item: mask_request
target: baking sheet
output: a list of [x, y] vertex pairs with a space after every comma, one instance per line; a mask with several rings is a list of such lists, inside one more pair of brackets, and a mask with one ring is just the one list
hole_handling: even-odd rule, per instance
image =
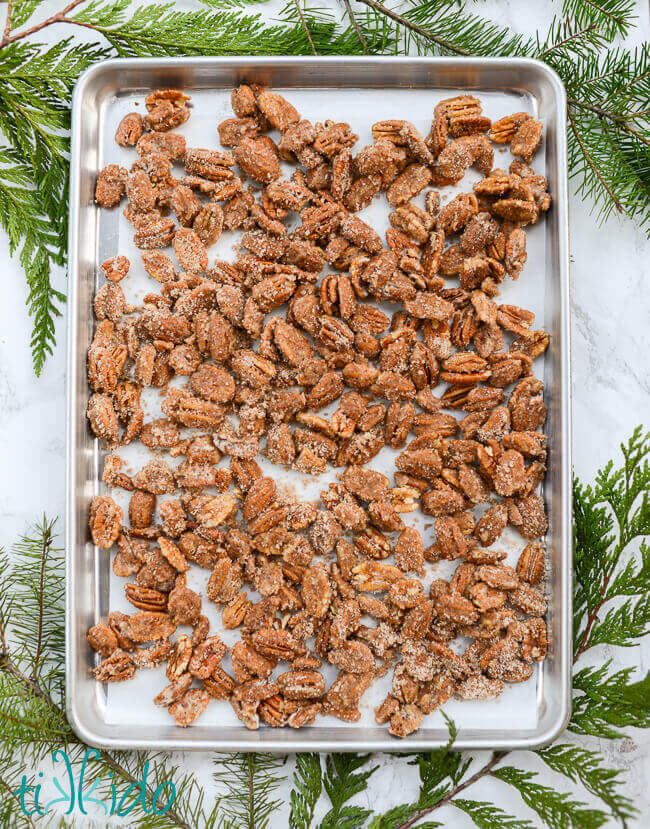
[[[360, 138], [353, 150], [372, 142], [371, 124], [384, 118], [407, 118], [426, 136], [436, 102], [459, 92], [454, 88], [427, 89], [409, 88], [285, 88], [274, 85], [311, 122], [328, 120], [347, 121]], [[496, 736], [505, 741], [511, 735], [535, 733], [548, 706], [545, 696], [545, 678], [550, 662], [535, 667], [533, 677], [526, 683], [507, 685], [501, 697], [491, 701], [448, 701], [443, 711], [454, 720], [461, 733], [471, 733], [473, 747], [493, 745]], [[129, 683], [96, 685], [94, 700], [103, 723], [128, 742], [132, 726], [177, 732], [166, 710], [154, 707], [152, 698], [167, 682], [163, 668], [139, 672]], [[548, 281], [553, 275], [549, 260], [555, 223], [545, 218], [527, 231], [528, 260], [518, 281], [504, 280], [499, 301], [522, 306], [535, 312], [534, 328], [548, 328]], [[94, 211], [94, 263], [120, 253], [131, 260], [131, 275], [121, 283], [129, 302], [140, 304], [146, 293], [160, 289], [143, 271], [139, 251], [132, 242], [133, 230], [119, 209]], [[130, 89], [107, 96], [98, 109], [99, 141], [95, 162], [97, 170], [109, 162], [128, 167], [136, 157], [134, 150], [117, 146], [112, 138], [118, 123], [126, 112], [143, 109], [146, 88]], [[215, 125], [232, 115], [229, 87], [191, 90], [193, 109], [190, 120], [177, 130], [186, 136], [188, 147], [220, 148]], [[362, 718], [352, 725], [331, 717], [318, 717], [313, 727], [292, 733], [294, 741], [305, 737], [304, 748], [314, 748], [321, 735], [341, 733], [341, 740], [364, 733], [383, 733], [374, 723], [374, 709], [390, 689], [392, 670], [365, 693], [360, 706]], [[96, 582], [92, 623], [106, 616], [109, 610], [135, 611], [124, 597], [125, 580], [113, 576], [107, 551], [95, 551]], [[494, 90], [478, 86], [471, 89], [482, 101], [484, 113], [494, 120], [521, 109], [539, 117], [539, 97], [524, 89]], [[343, 471], [331, 467], [318, 478], [279, 468], [260, 458], [264, 474], [271, 474], [285, 490], [318, 504], [319, 493]], [[242, 729], [228, 702], [211, 702], [197, 725], [180, 733], [189, 748], [196, 730], [213, 732], [216, 745], [225, 730]], [[204, 596], [209, 572], [193, 566], [188, 574], [188, 585], [203, 595], [203, 612], [210, 618], [211, 627], [229, 646], [239, 639], [239, 631], [223, 631], [219, 609]], [[412, 738], [425, 739], [429, 745], [445, 741], [447, 729], [440, 710], [426, 717], [418, 734], [398, 744], [383, 731], [392, 748], [407, 747]], [[389, 204], [382, 197], [358, 214], [382, 235], [388, 225]], [[235, 259], [239, 232], [226, 232], [209, 251], [210, 261]], [[495, 546], [508, 552], [506, 563], [514, 565], [525, 541], [510, 527]], [[138, 470], [152, 455], [144, 446], [120, 447], [118, 452], [132, 472]], [[427, 546], [432, 540], [432, 518], [417, 511], [403, 516], [405, 523], [417, 527]], [[441, 189], [443, 205], [459, 192], [467, 192], [481, 176], [471, 169], [458, 185]], [[142, 396], [146, 420], [160, 415], [161, 391], [147, 388]], [[395, 451], [386, 447], [369, 465], [393, 477]], [[449, 577], [457, 563], [426, 564], [425, 588], [434, 577]], [[94, 492], [107, 490], [101, 482], [102, 453], [96, 445], [95, 480], [87, 482]], [[494, 166], [507, 169], [512, 159], [508, 149], [495, 146]], [[536, 171], [548, 174], [545, 140], [532, 163]], [[126, 511], [130, 494], [118, 489], [110, 492]], [[96, 658], [84, 642], [78, 643], [87, 661], [87, 673]], [[535, 361], [535, 375], [545, 378], [547, 357]], [[547, 379], [547, 396], [559, 393], [557, 378]], [[256, 738], [275, 737], [280, 731], [261, 727]], [[323, 665], [327, 685], [337, 676], [334, 667]], [[553, 556], [550, 578], [558, 585], [559, 570]], [[554, 623], [552, 649], [557, 657], [558, 626]], [[99, 287], [104, 279], [96, 266], [91, 276]], [[173, 385], [184, 385], [186, 378], [175, 378]], [[183, 459], [165, 458], [173, 467]], [[326, 416], [336, 408], [336, 402], [325, 410]], [[296, 168], [284, 164], [285, 175]], [[229, 671], [229, 656], [221, 664]], [[77, 406], [74, 416], [82, 417], [82, 410]], [[249, 588], [250, 598], [260, 598]], [[76, 637], [84, 633], [77, 624]], [[423, 204], [424, 193], [415, 202]], [[558, 197], [552, 183], [551, 195]], [[558, 459], [551, 451], [551, 463]]]

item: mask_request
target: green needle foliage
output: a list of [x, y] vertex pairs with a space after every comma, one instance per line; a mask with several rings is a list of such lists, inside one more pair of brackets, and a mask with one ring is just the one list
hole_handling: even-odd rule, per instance
[[[649, 592], [648, 543], [650, 539], [650, 434], [637, 429], [622, 449], [622, 464], [608, 463], [589, 487], [577, 481], [574, 486], [575, 622], [573, 717], [563, 740], [535, 752], [498, 752], [488, 758], [455, 751], [456, 726], [448, 719], [449, 742], [443, 749], [395, 757], [394, 761], [410, 765], [418, 771], [417, 794], [381, 813], [372, 808], [371, 790], [377, 766], [369, 754], [296, 754], [286, 815], [279, 788], [288, 777], [286, 758], [258, 753], [213, 756], [215, 793], [209, 793], [168, 754], [102, 751], [90, 762], [86, 780], [99, 779], [95, 793], [109, 799], [111, 774], [120, 793], [141, 777], [148, 762], [147, 798], [163, 780], [173, 780], [178, 793], [171, 809], [164, 817], [144, 813], [139, 806], [129, 815], [129, 825], [144, 827], [204, 827], [218, 829], [271, 829], [278, 819], [293, 829], [427, 829], [448, 825], [451, 807], [464, 812], [479, 829], [532, 829], [542, 825], [555, 829], [591, 829], [615, 823], [626, 827], [639, 816], [633, 802], [623, 794], [623, 772], [607, 767], [602, 755], [587, 741], [620, 739], [631, 728], [650, 728], [650, 673], [641, 676], [634, 668], [617, 668], [602, 659], [602, 645], [629, 648], [649, 631], [639, 623], [633, 634], [617, 635], [617, 625], [625, 626]], [[65, 716], [63, 601], [63, 561], [53, 523], [43, 519], [28, 537], [20, 539], [9, 552], [0, 552], [0, 826], [28, 826], [14, 794], [24, 776], [32, 786], [42, 763], [57, 749], [65, 747], [78, 774], [86, 748], [71, 731]], [[486, 780], [516, 790], [521, 798], [521, 814], [508, 814], [500, 805], [473, 798], [477, 782]], [[534, 754], [544, 771], [522, 770], [519, 763]], [[562, 781], [571, 794], [562, 793]]]
[[215, 770], [213, 776], [220, 791], [224, 792], [217, 799], [219, 818], [218, 826], [224, 829], [268, 829], [273, 826], [272, 817], [282, 802], [272, 797], [284, 778], [278, 774], [285, 762], [283, 757], [257, 753], [237, 753], [231, 755], [217, 754], [214, 759]]
[[[634, 0], [556, 0], [557, 14], [548, 30], [527, 38], [486, 18], [470, 0], [387, 0], [343, 0], [339, 13], [326, 9], [298, 7], [296, 0], [289, 0], [274, 22], [266, 22], [255, 8], [255, 0], [201, 0], [204, 8], [187, 11], [173, 3], [143, 3], [138, 0], [78, 0], [67, 12], [30, 27], [31, 17], [44, 0], [12, 0], [8, 7], [8, 30], [0, 42], [0, 132], [6, 147], [0, 146], [0, 222], [27, 275], [29, 309], [33, 319], [32, 348], [35, 371], [39, 374], [54, 344], [54, 323], [63, 296], [52, 287], [52, 268], [65, 262], [67, 204], [69, 107], [72, 88], [81, 71], [106, 56], [254, 55], [396, 55], [414, 53], [426, 55], [529, 56], [545, 61], [561, 76], [568, 94], [569, 170], [581, 196], [591, 201], [601, 219], [615, 213], [629, 217], [650, 234], [650, 44], [631, 51], [615, 43], [635, 27]], [[78, 43], [70, 37], [49, 48], [38, 42], [38, 32], [54, 24], [95, 36], [96, 43]], [[629, 616], [635, 631], [644, 624], [648, 613], [639, 608]], [[5, 191], [18, 186], [21, 192], [18, 208]]]

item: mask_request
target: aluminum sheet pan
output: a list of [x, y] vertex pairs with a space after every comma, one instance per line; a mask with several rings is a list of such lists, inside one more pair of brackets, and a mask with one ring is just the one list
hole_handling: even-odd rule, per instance
[[[98, 263], [117, 253], [128, 255], [134, 265], [124, 287], [129, 301], [137, 302], [152, 287], [142, 272], [131, 229], [119, 210], [101, 212], [92, 200], [97, 171], [107, 163], [131, 164], [133, 153], [117, 146], [112, 139], [119, 119], [155, 87], [178, 86], [192, 94], [193, 116], [181, 129], [189, 145], [217, 147], [216, 123], [230, 115], [230, 89], [239, 83], [257, 81], [286, 94], [304, 118], [346, 120], [359, 135], [359, 148], [371, 140], [370, 124], [382, 118], [407, 117], [426, 135], [435, 103], [465, 90], [480, 95], [486, 114], [494, 119], [524, 109], [544, 121], [544, 142], [533, 163], [536, 170], [547, 175], [554, 205], [544, 219], [528, 231], [528, 261], [518, 282], [506, 281], [501, 300], [534, 310], [537, 326], [548, 330], [552, 341], [543, 361], [536, 361], [535, 372], [545, 380], [548, 412], [549, 469], [543, 489], [550, 523], [547, 536], [550, 655], [527, 683], [509, 686], [499, 699], [488, 702], [451, 701], [444, 707], [459, 729], [457, 749], [531, 748], [551, 741], [566, 725], [570, 710], [571, 557], [569, 296], [565, 115], [565, 94], [559, 78], [541, 62], [519, 59], [385, 58], [183, 58], [108, 60], [88, 70], [78, 82], [73, 101], [69, 260], [68, 357], [66, 660], [68, 716], [77, 734], [89, 743], [110, 748], [291, 751], [410, 750], [438, 748], [449, 736], [440, 711], [428, 716], [418, 731], [400, 742], [374, 723], [373, 710], [387, 690], [389, 678], [379, 681], [363, 696], [361, 721], [350, 725], [325, 716], [308, 728], [246, 730], [226, 703], [213, 703], [191, 729], [176, 728], [166, 711], [153, 707], [152, 697], [166, 682], [162, 669], [141, 672], [129, 683], [101, 686], [90, 675], [97, 658], [86, 642], [86, 629], [113, 609], [133, 611], [124, 598], [123, 582], [112, 574], [109, 553], [93, 547], [86, 524], [90, 500], [105, 489], [101, 481], [103, 451], [89, 429], [84, 415], [89, 394], [86, 377], [86, 354], [94, 328], [92, 297], [102, 278]], [[315, 480], [273, 469], [281, 484], [314, 501], [333, 475]], [[387, 226], [387, 207], [378, 200], [361, 214], [380, 231]], [[499, 543], [513, 564], [523, 544], [518, 534], [509, 531]], [[233, 234], [225, 233], [209, 256], [232, 258]], [[120, 452], [136, 470], [144, 460], [141, 448], [129, 447]], [[155, 416], [161, 399], [149, 390], [143, 399], [148, 416]], [[372, 465], [390, 472], [392, 459], [388, 449]], [[190, 575], [190, 585], [204, 592], [205, 572]], [[217, 608], [205, 600], [204, 610], [219, 631]], [[494, 166], [507, 167], [511, 156], [496, 149]], [[426, 535], [431, 520], [419, 514], [413, 522]], [[430, 567], [427, 576], [448, 574], [443, 563]], [[470, 172], [459, 185], [464, 191], [477, 177]], [[230, 645], [233, 631], [223, 635]]]

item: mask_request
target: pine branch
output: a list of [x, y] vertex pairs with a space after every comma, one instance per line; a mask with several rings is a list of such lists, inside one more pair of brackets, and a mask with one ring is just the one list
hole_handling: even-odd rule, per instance
[[214, 760], [215, 768], [213, 778], [225, 793], [218, 798], [217, 805], [228, 829], [267, 829], [271, 824], [271, 817], [280, 805], [281, 801], [272, 797], [282, 780], [277, 773], [285, 762], [285, 758], [261, 753], [238, 753], [231, 755], [217, 755]]
[[633, 0], [563, 0], [562, 13], [564, 17], [574, 19], [578, 26], [596, 25], [611, 42], [616, 36], [625, 37], [632, 26], [635, 19], [635, 4]]
[[438, 47], [445, 52], [465, 56], [469, 56], [471, 52], [442, 37], [430, 30], [411, 21], [406, 17], [388, 8], [375, 0], [357, 0], [372, 9], [389, 18]]
[[[0, 654], [0, 775], [7, 785], [11, 773], [22, 777], [23, 769], [38, 764], [55, 748], [65, 747], [74, 762], [79, 765], [87, 749], [71, 730], [65, 714], [63, 614], [64, 603], [63, 554], [56, 546], [55, 523], [44, 518], [30, 535], [19, 540], [12, 549], [11, 556], [0, 551], [0, 606], [2, 614], [2, 650]], [[102, 778], [112, 771], [117, 779], [128, 785], [140, 781], [145, 762], [151, 765], [150, 779], [163, 782], [174, 769], [155, 754], [100, 751], [93, 768]], [[132, 812], [139, 825], [152, 827], [173, 826], [189, 829], [197, 825], [208, 825], [196, 782], [189, 776], [177, 781], [177, 796], [174, 806], [167, 811], [163, 818]], [[156, 786], [146, 786], [146, 797], [151, 802]], [[7, 589], [12, 590], [13, 604], [9, 604], [4, 596]], [[8, 815], [9, 806], [0, 799], [0, 816], [3, 808]]]
[[347, 14], [354, 28], [359, 40], [365, 54], [368, 54], [368, 47], [362, 32], [352, 8], [350, 0], [344, 0]]

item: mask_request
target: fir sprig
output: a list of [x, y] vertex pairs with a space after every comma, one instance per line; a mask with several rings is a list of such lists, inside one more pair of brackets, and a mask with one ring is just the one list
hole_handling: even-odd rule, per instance
[[272, 796], [283, 780], [278, 773], [284, 763], [285, 758], [261, 753], [236, 753], [231, 755], [215, 754], [213, 776], [221, 793], [217, 801], [220, 817], [219, 826], [225, 829], [267, 829], [272, 826], [271, 817], [282, 802]]

